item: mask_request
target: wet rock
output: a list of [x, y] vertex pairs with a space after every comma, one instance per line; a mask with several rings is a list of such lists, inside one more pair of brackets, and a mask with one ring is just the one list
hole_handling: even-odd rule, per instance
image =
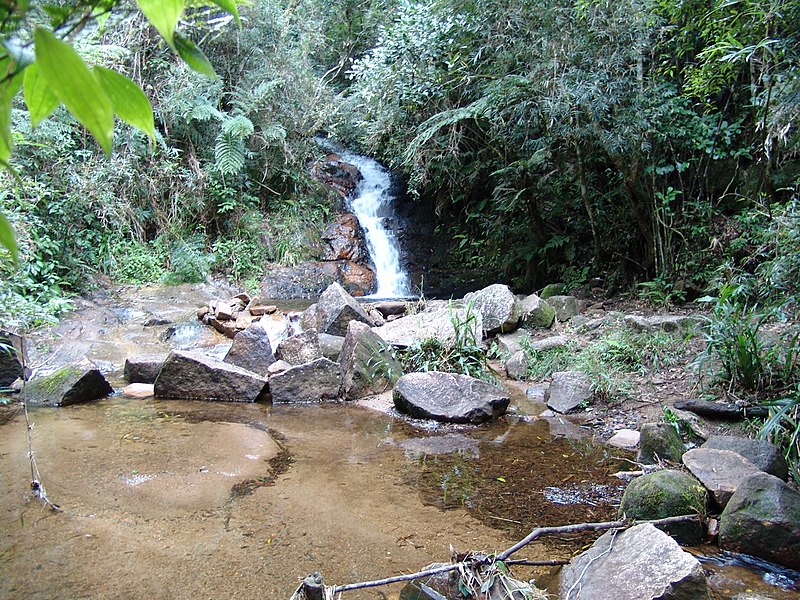
[[[663, 470], [638, 477], [631, 482], [626, 489], [619, 509], [620, 515], [637, 520], [647, 520], [693, 514], [705, 516], [707, 512], [708, 492], [698, 480], [685, 472], [674, 470]], [[680, 543], [686, 545], [698, 545], [703, 541], [704, 533], [703, 523], [697, 521], [660, 526]]]
[[661, 460], [668, 460], [679, 463], [684, 452], [685, 448], [680, 436], [675, 427], [667, 423], [648, 423], [642, 425], [640, 429], [640, 449], [637, 457], [637, 461], [644, 464], [656, 464]]
[[337, 191], [343, 198], [353, 192], [363, 177], [356, 166], [343, 161], [337, 154], [332, 153], [327, 155], [325, 160], [316, 162], [311, 166], [311, 174], [321, 182]]
[[527, 377], [527, 360], [525, 352], [521, 350], [519, 350], [510, 357], [504, 364], [504, 368], [506, 373], [509, 378], [519, 381], [524, 381]]
[[482, 319], [479, 313], [473, 311], [470, 315], [464, 307], [452, 306], [445, 302], [429, 302], [422, 312], [393, 320], [373, 330], [384, 340], [394, 346], [405, 347], [411, 346], [415, 341], [423, 341], [429, 338], [435, 338], [447, 346], [452, 346], [456, 336], [454, 321], [460, 324], [461, 334], [474, 340], [476, 344], [480, 344], [483, 338], [482, 331]]
[[548, 407], [560, 413], [566, 413], [591, 400], [593, 394], [591, 379], [587, 374], [579, 371], [564, 371], [553, 373], [551, 383], [545, 396], [545, 401]]
[[732, 451], [701, 448], [695, 448], [685, 453], [682, 460], [684, 464], [696, 478], [700, 480], [711, 493], [718, 506], [724, 508], [735, 491], [747, 478], [761, 471], [747, 459]]
[[318, 322], [318, 332], [341, 336], [346, 336], [349, 321], [354, 320], [366, 323], [372, 327], [372, 321], [364, 310], [337, 282], [330, 285], [320, 297], [315, 310]]
[[222, 321], [215, 318], [212, 318], [208, 320], [207, 324], [213, 327], [217, 331], [228, 338], [233, 339], [239, 331], [236, 325], [235, 321]]
[[353, 400], [366, 396], [379, 394], [392, 387], [403, 373], [402, 366], [392, 354], [389, 347], [368, 325], [355, 321], [351, 321], [341, 350], [340, 359], [342, 379], [341, 396], [346, 399]]
[[141, 355], [127, 358], [124, 365], [124, 378], [129, 383], [136, 383], [153, 384], [155, 381], [161, 369], [166, 358], [166, 355]]
[[800, 494], [778, 477], [762, 472], [752, 475], [740, 483], [721, 515], [719, 539], [720, 548], [734, 552], [749, 554], [800, 571]]
[[240, 367], [195, 352], [183, 351], [173, 351], [168, 357], [155, 383], [155, 396], [159, 398], [213, 400], [243, 402], [254, 402], [265, 396], [268, 390], [266, 378]]
[[709, 598], [707, 581], [699, 561], [686, 552], [670, 537], [650, 524], [641, 524], [620, 533], [607, 532], [596, 541], [590, 549], [571, 561], [562, 571], [560, 583], [560, 599], [565, 600], [589, 599], [594, 600], [700, 600]]
[[628, 315], [624, 317], [623, 322], [629, 327], [637, 331], [641, 331], [652, 332], [660, 330], [667, 332], [672, 332], [689, 331], [697, 329], [703, 325], [703, 318], [692, 315], [655, 315], [647, 317], [635, 315]]
[[475, 311], [481, 313], [484, 333], [488, 334], [513, 331], [517, 328], [521, 315], [521, 309], [519, 301], [507, 285], [494, 284], [475, 292], [468, 294], [464, 297], [464, 302]]
[[312, 330], [296, 335], [292, 336], [279, 343], [275, 351], [275, 357], [292, 365], [299, 365], [310, 362], [322, 357], [322, 353], [319, 344], [317, 333]]
[[327, 226], [321, 237], [326, 245], [323, 260], [328, 261], [349, 260], [357, 263], [362, 261], [366, 256], [363, 239], [357, 217], [351, 213], [338, 214], [335, 221]]
[[375, 290], [377, 286], [376, 274], [370, 267], [350, 261], [337, 261], [335, 262], [323, 263], [323, 267], [327, 272], [332, 266], [335, 270], [329, 271], [341, 285], [346, 292], [354, 296], [364, 296], [369, 294]]
[[97, 367], [88, 362], [66, 366], [46, 376], [36, 377], [27, 383], [23, 392], [26, 399], [29, 403], [51, 406], [65, 406], [89, 402], [103, 398], [113, 393], [113, 389]]
[[301, 403], [318, 402], [324, 400], [331, 400], [337, 398], [341, 384], [341, 378], [339, 365], [325, 358], [319, 358], [311, 362], [305, 364], [294, 366], [280, 373], [273, 375], [270, 379], [270, 389], [274, 403]]
[[640, 439], [640, 432], [635, 430], [627, 429], [621, 429], [616, 431], [606, 443], [611, 446], [623, 449], [632, 449], [639, 445]]
[[481, 423], [495, 419], [504, 414], [511, 399], [506, 392], [496, 386], [465, 375], [430, 371], [421, 373], [410, 373], [400, 378], [394, 386], [393, 399], [396, 408], [401, 412], [416, 418], [433, 419], [438, 421], [460, 423]]
[[[312, 298], [317, 296], [328, 286], [337, 280], [338, 271], [334, 263], [311, 262], [307, 263], [301, 263], [292, 267], [286, 267], [275, 264], [271, 264], [265, 272], [260, 284], [260, 296], [276, 299], [303, 298]], [[322, 268], [327, 264], [328, 268]]]
[[710, 437], [701, 448], [733, 451], [746, 458], [759, 469], [786, 481], [788, 477], [788, 468], [783, 455], [779, 449], [767, 440], [756, 440], [748, 438], [735, 436], [724, 436], [719, 435]]
[[336, 336], [322, 333], [318, 335], [318, 342], [322, 356], [335, 362], [339, 360], [340, 355], [345, 338], [341, 336]]
[[25, 341], [22, 336], [4, 330], [0, 330], [0, 388], [9, 386], [14, 383], [17, 379], [26, 379], [30, 372], [25, 367], [26, 362]]
[[532, 328], [548, 328], [552, 326], [555, 318], [555, 311], [549, 303], [539, 296], [532, 294], [520, 301], [521, 319], [521, 325]]
[[141, 399], [154, 396], [154, 385], [150, 383], [131, 383], [123, 389], [122, 394], [127, 397]]
[[268, 368], [275, 361], [269, 337], [266, 331], [260, 323], [255, 323], [235, 336], [231, 347], [223, 360], [226, 362], [260, 375], [266, 376]]
[[547, 303], [552, 307], [555, 312], [555, 319], [560, 322], [564, 322], [568, 321], [579, 314], [577, 299], [573, 296], [568, 296], [556, 295], [548, 298]]

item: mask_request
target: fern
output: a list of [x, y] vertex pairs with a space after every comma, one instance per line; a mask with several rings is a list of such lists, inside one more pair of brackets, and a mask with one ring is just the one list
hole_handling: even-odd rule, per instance
[[253, 134], [254, 130], [253, 123], [245, 115], [237, 115], [224, 119], [222, 129], [224, 134], [243, 139]]
[[216, 139], [215, 150], [215, 168], [221, 175], [235, 175], [241, 172], [244, 167], [246, 157], [244, 143], [241, 137], [238, 137], [223, 131]]

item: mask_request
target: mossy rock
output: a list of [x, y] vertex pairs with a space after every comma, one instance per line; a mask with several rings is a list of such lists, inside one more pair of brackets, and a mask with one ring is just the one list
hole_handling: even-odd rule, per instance
[[638, 454], [637, 461], [644, 464], [656, 464], [659, 460], [668, 460], [679, 463], [685, 450], [681, 437], [675, 427], [666, 423], [652, 423], [641, 426], [640, 449]]
[[113, 389], [99, 370], [92, 365], [71, 365], [62, 368], [52, 374], [31, 380], [26, 386], [24, 392], [26, 400], [31, 403], [52, 406], [65, 406], [73, 404], [84, 403], [103, 398], [113, 393]]
[[[705, 516], [707, 511], [708, 493], [702, 484], [689, 474], [675, 470], [662, 470], [639, 477], [629, 484], [624, 494], [620, 507], [620, 515], [639, 520], [658, 519], [695, 513]], [[693, 521], [659, 527], [684, 545], [697, 545], [703, 541], [704, 529], [702, 522]]]
[[539, 295], [539, 297], [543, 299], [547, 299], [554, 296], [564, 295], [566, 292], [566, 286], [562, 283], [553, 283], [545, 286]]

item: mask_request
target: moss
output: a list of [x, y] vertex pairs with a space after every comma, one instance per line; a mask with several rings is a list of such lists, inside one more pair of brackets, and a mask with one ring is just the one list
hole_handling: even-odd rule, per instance
[[47, 376], [35, 379], [27, 384], [27, 391], [38, 396], [45, 396], [50, 397], [58, 394], [62, 392], [65, 386], [69, 384], [71, 380], [77, 379], [82, 373], [82, 369], [72, 366], [66, 366]]

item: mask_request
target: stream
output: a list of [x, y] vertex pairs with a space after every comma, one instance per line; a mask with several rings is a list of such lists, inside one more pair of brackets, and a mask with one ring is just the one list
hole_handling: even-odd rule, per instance
[[[450, 550], [503, 551], [534, 527], [613, 518], [623, 485], [609, 475], [623, 467], [623, 457], [590, 443], [582, 429], [559, 417], [546, 416], [542, 403], [525, 395], [524, 388], [512, 388], [512, 408], [506, 417], [485, 426], [438, 425], [405, 419], [394, 413], [385, 397], [366, 402], [301, 405], [242, 404], [129, 398], [121, 394], [88, 405], [31, 409], [33, 451], [47, 494], [64, 512], [53, 512], [31, 497], [25, 418], [18, 406], [0, 407], [0, 532], [0, 598], [263, 598], [287, 600], [303, 575], [320, 570], [328, 584], [345, 584], [414, 571], [430, 563], [449, 560]], [[54, 329], [34, 339], [32, 362], [50, 368], [81, 353], [102, 361], [114, 388], [123, 387], [120, 370], [126, 355], [192, 345], [213, 355], [230, 342], [206, 327], [196, 328], [193, 311], [211, 297], [225, 293], [212, 286], [125, 288], [84, 303]], [[725, 567], [711, 566], [721, 582], [716, 598], [728, 598], [748, 589], [774, 599], [797, 597], [758, 578], [730, 577]], [[567, 559], [589, 539], [559, 537], [534, 543], [518, 556], [534, 560]], [[349, 593], [344, 598], [398, 599], [402, 584]], [[548, 569], [519, 568], [517, 576], [547, 585], [551, 573]]]

